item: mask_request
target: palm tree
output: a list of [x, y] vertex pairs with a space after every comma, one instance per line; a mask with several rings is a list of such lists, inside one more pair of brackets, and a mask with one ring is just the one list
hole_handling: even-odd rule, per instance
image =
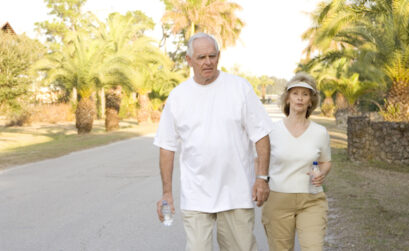
[[[379, 87], [388, 86], [385, 105], [385, 110], [394, 111], [401, 120], [409, 120], [409, 94], [408, 81], [405, 75], [409, 68], [409, 63], [407, 59], [409, 54], [408, 46], [409, 42], [409, 25], [407, 21], [409, 17], [409, 1], [392, 0], [388, 1], [381, 0], [361, 1], [334, 0], [324, 5], [315, 16], [315, 20], [320, 21], [305, 35], [310, 37], [310, 44], [307, 50], [316, 48], [319, 52], [319, 56], [314, 60], [319, 61], [333, 61], [340, 57], [346, 57], [353, 61], [348, 70], [350, 72], [357, 72], [361, 80], [378, 83]], [[330, 48], [329, 42], [338, 44], [338, 48]]]
[[349, 77], [345, 77], [341, 78], [339, 83], [337, 87], [337, 90], [343, 94], [347, 101], [349, 106], [348, 108], [354, 112], [356, 112], [356, 104], [359, 99], [361, 96], [369, 91], [374, 90], [377, 86], [377, 84], [372, 82], [363, 82], [359, 80], [359, 75], [358, 73], [354, 73], [353, 75]]
[[263, 75], [259, 77], [251, 77], [251, 79], [250, 81], [254, 88], [254, 89], [258, 89], [256, 93], [260, 95], [261, 97], [262, 102], [265, 102], [266, 100], [266, 92], [267, 86], [272, 85], [275, 83], [273, 79], [265, 75]]
[[[164, 78], [170, 80], [177, 79], [181, 79], [181, 76], [175, 78], [175, 74], [179, 76], [179, 72], [172, 72], [172, 63], [169, 58], [158, 49], [159, 48], [153, 47], [147, 48], [140, 48], [136, 53], [136, 55], [140, 55], [142, 56], [133, 61], [133, 67], [138, 70], [138, 72], [141, 76], [140, 82], [138, 84], [136, 88], [138, 99], [139, 108], [137, 113], [138, 121], [141, 122], [147, 122], [151, 121], [152, 105], [148, 95], [153, 91], [155, 85], [162, 85], [166, 86], [169, 84], [175, 84], [171, 87], [177, 86], [176, 85], [174, 81], [168, 83], [160, 81], [158, 82], [154, 82], [158, 79]], [[167, 74], [167, 77], [162, 76]]]
[[321, 111], [324, 115], [325, 116], [330, 117], [333, 115], [335, 107], [334, 102], [332, 97], [336, 91], [337, 86], [336, 82], [332, 81], [325, 80], [320, 82], [319, 87], [320, 91], [324, 94], [325, 98], [321, 106]]
[[235, 11], [241, 10], [241, 6], [236, 3], [230, 2], [223, 0], [163, 0], [166, 5], [166, 11], [162, 18], [162, 23], [170, 25], [173, 34], [183, 34], [186, 41], [194, 34], [197, 32], [204, 32], [213, 34], [220, 43], [222, 48], [226, 48], [227, 46], [234, 45], [237, 40], [244, 25], [244, 22], [236, 16]]
[[[146, 72], [149, 72], [153, 64], [167, 68], [164, 66], [169, 64], [169, 59], [154, 45], [155, 41], [149, 38], [144, 35], [145, 30], [152, 29], [154, 25], [152, 20], [139, 11], [129, 12], [124, 15], [117, 13], [113, 13], [109, 16], [106, 24], [100, 23], [99, 35], [104, 42], [108, 45], [110, 55], [114, 57], [126, 58], [128, 63], [127, 70], [124, 78], [122, 78], [123, 82], [112, 82], [99, 87], [102, 88], [108, 88], [106, 99], [107, 106], [106, 115], [106, 125], [110, 125], [107, 130], [113, 130], [118, 128], [119, 120], [118, 116], [121, 99], [121, 93], [118, 89], [118, 86], [122, 86], [122, 90], [129, 94], [131, 92], [138, 92], [141, 113], [149, 113], [149, 99], [147, 95], [151, 90], [150, 86], [146, 86]], [[148, 120], [149, 118], [138, 119], [138, 121]], [[124, 71], [118, 68], [118, 72]]]
[[[346, 88], [339, 87], [346, 84], [348, 87], [348, 82], [344, 80], [348, 78], [348, 74], [354, 74], [349, 72], [351, 61], [347, 58], [344, 57], [339, 59], [332, 62], [328, 63], [324, 61], [315, 65], [313, 73], [317, 74], [316, 78], [318, 82], [318, 86], [321, 92], [324, 93], [325, 98], [322, 104], [321, 111], [327, 116], [331, 116], [334, 111], [341, 111], [346, 110], [348, 114], [349, 105], [342, 90]], [[335, 107], [332, 97], [336, 92], [336, 102]]]
[[392, 84], [389, 91], [385, 104], [385, 110], [382, 111], [382, 115], [389, 121], [409, 121], [409, 55], [409, 50], [405, 48], [404, 52], [395, 52], [395, 55], [393, 57], [394, 61], [389, 65], [385, 66], [385, 72], [388, 77], [392, 80]]
[[60, 51], [53, 52], [37, 63], [35, 68], [40, 71], [45, 71], [47, 74], [46, 80], [49, 82], [58, 82], [64, 85], [66, 89], [76, 89], [78, 94], [78, 102], [76, 110], [76, 127], [79, 134], [89, 133], [92, 129], [95, 112], [95, 104], [93, 94], [98, 86], [102, 83], [110, 83], [112, 79], [116, 79], [121, 75], [125, 77], [125, 75], [117, 70], [126, 64], [123, 59], [117, 57], [106, 60], [107, 45], [96, 39], [91, 39], [88, 35], [80, 31], [78, 32], [72, 31], [67, 34]]
[[[137, 88], [139, 109], [137, 113], [137, 119], [141, 122], [147, 122], [156, 121], [160, 115], [158, 113], [161, 109], [171, 90], [181, 82], [185, 80], [183, 70], [177, 71], [172, 70], [172, 62], [166, 57], [161, 61], [153, 61], [141, 68], [143, 78], [141, 83]], [[153, 114], [155, 118], [151, 118]]]
[[304, 51], [306, 58], [305, 57], [306, 62], [311, 61], [311, 55], [317, 51], [322, 52], [338, 50], [342, 48], [349, 47], [348, 43], [346, 43], [341, 39], [336, 39], [335, 34], [342, 29], [347, 29], [349, 25], [349, 21], [355, 17], [349, 10], [347, 5], [345, 4], [345, 0], [335, 0], [331, 1], [324, 1], [318, 4], [316, 9], [310, 16], [313, 22], [313, 26], [303, 33], [302, 38], [304, 40], [308, 40], [308, 44]]
[[[150, 103], [148, 108], [151, 109], [150, 120], [153, 122], [158, 122], [160, 118], [160, 113], [162, 110], [165, 102], [171, 90], [181, 82], [185, 80], [184, 73], [183, 71], [171, 71], [172, 66], [169, 64], [167, 67], [162, 65], [156, 65], [152, 64], [149, 71], [145, 72], [145, 80], [144, 84], [147, 88], [149, 86], [150, 91], [148, 95]], [[146, 107], [147, 105], [142, 102], [139, 104]]]
[[107, 46], [107, 52], [110, 57], [117, 57], [118, 55], [122, 58], [126, 58], [128, 65], [121, 69], [117, 69], [117, 72], [123, 72], [123, 69], [127, 69], [127, 73], [125, 78], [122, 78], [122, 81], [117, 81], [120, 79], [114, 79], [108, 83], [104, 83], [96, 88], [103, 90], [107, 88], [106, 96], [101, 98], [105, 100], [106, 107], [105, 114], [105, 123], [106, 131], [111, 131], [119, 128], [119, 112], [121, 104], [122, 91], [131, 92], [135, 90], [136, 82], [141, 78], [137, 73], [130, 65], [134, 57], [132, 52], [131, 39], [135, 38], [141, 30], [147, 28], [147, 24], [139, 24], [134, 17], [134, 13], [128, 12], [125, 16], [118, 13], [111, 13], [108, 17], [106, 23], [99, 22], [99, 27], [97, 33], [99, 37]]

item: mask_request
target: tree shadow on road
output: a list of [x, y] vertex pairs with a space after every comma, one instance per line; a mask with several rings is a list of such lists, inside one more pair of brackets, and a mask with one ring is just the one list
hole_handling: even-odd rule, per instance
[[[62, 126], [46, 126], [39, 128], [31, 128], [27, 129], [17, 128], [0, 129], [0, 139], [4, 136], [5, 140], [1, 139], [3, 144], [9, 143], [8, 147], [4, 147], [0, 148], [0, 169], [45, 159], [58, 157], [73, 152], [111, 143], [130, 138], [150, 134], [156, 131], [157, 124], [147, 124], [130, 127], [121, 128], [121, 130], [112, 132], [105, 132], [104, 129], [97, 128], [89, 134], [81, 135], [77, 135], [73, 126], [71, 128]], [[14, 134], [15, 135], [6, 138], [8, 134]]]

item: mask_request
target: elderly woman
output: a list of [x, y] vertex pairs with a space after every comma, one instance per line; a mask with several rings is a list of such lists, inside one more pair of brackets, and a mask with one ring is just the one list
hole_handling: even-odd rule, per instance
[[[269, 185], [271, 191], [268, 199], [262, 208], [262, 220], [268, 240], [270, 250], [293, 250], [295, 233], [297, 231], [302, 250], [323, 250], [324, 237], [326, 227], [328, 206], [326, 198], [321, 186], [331, 167], [330, 161], [331, 157], [328, 132], [326, 128], [310, 120], [310, 116], [319, 103], [319, 97], [314, 79], [306, 73], [298, 73], [288, 82], [281, 98], [281, 106], [286, 117], [274, 123], [274, 128], [270, 135], [271, 148], [270, 177]], [[320, 174], [310, 177], [312, 165], [316, 160], [320, 170]]]

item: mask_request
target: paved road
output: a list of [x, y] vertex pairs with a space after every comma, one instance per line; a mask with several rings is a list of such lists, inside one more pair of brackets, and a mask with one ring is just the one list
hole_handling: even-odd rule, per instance
[[[163, 227], [156, 218], [155, 203], [162, 193], [158, 165], [158, 151], [152, 144], [153, 136], [132, 139], [67, 155], [62, 157], [15, 167], [0, 172], [0, 251], [12, 251], [39, 250], [43, 251], [68, 250], [131, 250], [145, 251], [168, 250], [184, 250], [185, 237], [179, 211], [178, 210], [173, 227]], [[260, 251], [268, 250], [267, 243], [260, 220], [260, 211], [258, 208], [255, 232]], [[278, 118], [276, 106], [265, 106], [273, 120]], [[178, 194], [179, 189], [178, 180], [179, 173], [177, 167], [174, 176], [174, 195]], [[176, 198], [177, 206], [180, 201]]]

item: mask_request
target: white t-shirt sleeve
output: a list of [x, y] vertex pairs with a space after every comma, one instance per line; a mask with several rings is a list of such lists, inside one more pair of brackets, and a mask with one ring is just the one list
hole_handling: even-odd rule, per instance
[[245, 104], [244, 108], [243, 121], [244, 126], [249, 137], [252, 142], [256, 142], [265, 136], [269, 134], [272, 129], [272, 121], [269, 117], [263, 106], [253, 90], [250, 84], [248, 83], [250, 87], [249, 91], [247, 92]]
[[320, 156], [318, 161], [321, 162], [326, 162], [331, 161], [331, 153], [330, 142], [330, 138], [327, 130], [325, 130], [325, 132], [322, 138], [322, 142], [320, 150], [321, 152]]
[[169, 96], [164, 109], [161, 115], [161, 117], [157, 132], [153, 144], [164, 149], [171, 151], [177, 151], [179, 139], [178, 135], [176, 131], [174, 117], [171, 111], [171, 97]]

